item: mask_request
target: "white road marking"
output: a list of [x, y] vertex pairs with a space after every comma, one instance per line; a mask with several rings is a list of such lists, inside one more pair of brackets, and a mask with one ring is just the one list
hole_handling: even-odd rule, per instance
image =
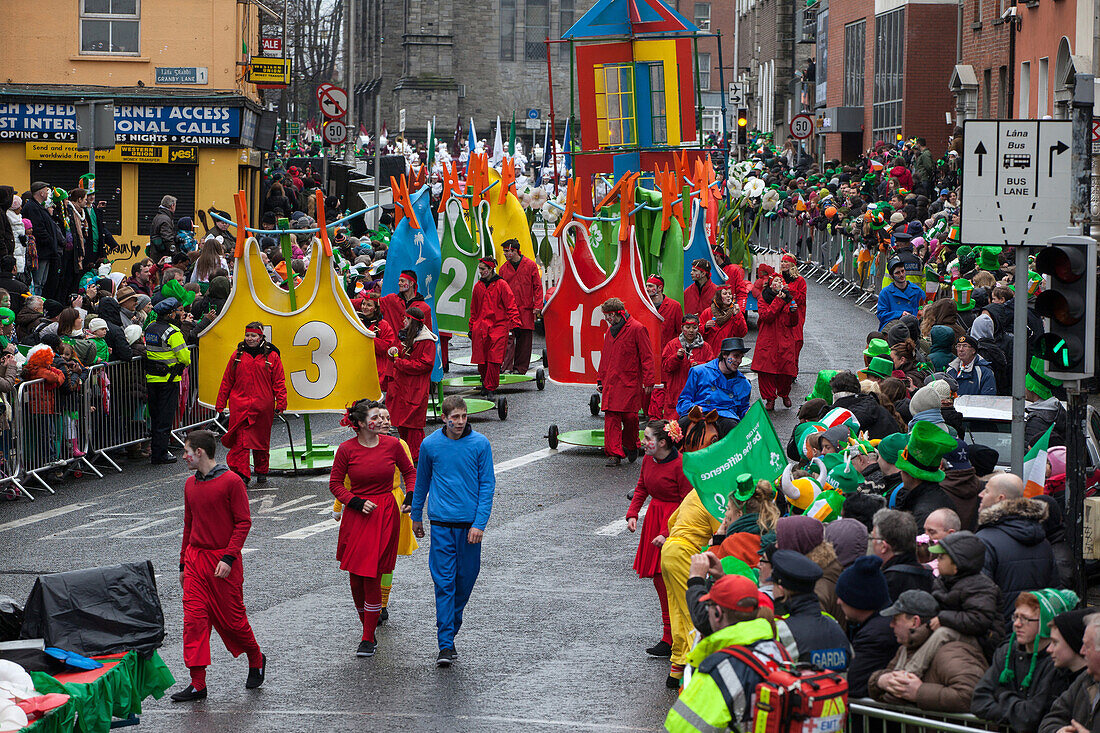
[[242, 555], [257, 551], [259, 549], [257, 548], [242, 548], [241, 553]]
[[0, 532], [3, 532], [43, 521], [70, 513], [84, 510], [97, 505], [94, 503], [78, 503], [38, 513], [30, 516], [0, 524]]
[[[497, 464], [494, 467], [494, 472], [498, 474], [527, 465], [550, 456], [558, 454], [572, 449], [571, 446], [555, 450], [546, 448], [535, 451], [528, 454], [507, 460]], [[330, 478], [326, 475], [307, 478], [306, 481], [313, 482], [327, 482]]]
[[[613, 521], [596, 529], [595, 534], [599, 536], [616, 536], [621, 534], [627, 530], [627, 520], [624, 518]], [[639, 513], [638, 522], [639, 528], [649, 506], [645, 506]]]
[[329, 518], [327, 520], [292, 531], [276, 537], [275, 539], [288, 539], [295, 540], [304, 539], [328, 530], [339, 528], [339, 523]]

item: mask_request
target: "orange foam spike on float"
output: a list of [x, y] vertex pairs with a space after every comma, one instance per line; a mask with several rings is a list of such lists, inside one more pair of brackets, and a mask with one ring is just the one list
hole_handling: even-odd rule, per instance
[[560, 237], [566, 225], [572, 221], [577, 210], [577, 200], [579, 188], [579, 182], [575, 178], [570, 178], [567, 183], [567, 195], [565, 209], [553, 233], [554, 237]]
[[628, 176], [622, 176], [614, 185], [595, 208], [595, 212], [597, 212], [605, 206], [612, 202], [616, 195], [621, 195], [624, 182], [630, 177]]
[[466, 187], [467, 193], [471, 196], [470, 203], [471, 208], [475, 210], [482, 197], [481, 191], [484, 187], [484, 183], [488, 173], [483, 172], [481, 161], [481, 154], [471, 153], [469, 160], [466, 183]]
[[234, 254], [234, 259], [243, 257], [247, 235], [248, 219], [245, 195], [243, 191], [238, 191], [234, 196], [235, 209], [237, 222], [236, 231], [236, 240]]
[[[397, 179], [393, 176], [390, 177], [391, 187], [391, 195], [394, 205], [394, 226], [396, 227], [400, 222], [404, 216], [404, 208], [401, 202], [399, 185]], [[403, 182], [404, 177], [403, 174], [401, 177]]]
[[513, 158], [505, 157], [502, 162], [501, 178], [500, 183], [500, 191], [497, 203], [502, 206], [505, 202], [509, 191], [518, 196], [516, 185], [515, 166]]
[[331, 244], [328, 238], [324, 204], [324, 194], [319, 188], [315, 193], [315, 199], [317, 219], [317, 225], [319, 228], [319, 234], [323, 247], [323, 252], [331, 258], [333, 254]]
[[633, 222], [634, 218], [636, 183], [641, 174], [635, 172], [624, 177], [621, 191], [620, 202], [620, 221], [619, 238], [620, 242], [627, 241], [629, 234], [629, 229]]
[[452, 182], [450, 172], [450, 167], [448, 163], [442, 163], [442, 179], [443, 189], [439, 205], [437, 209], [438, 213], [443, 213], [452, 192]]
[[402, 205], [405, 210], [405, 214], [410, 220], [410, 226], [414, 229], [421, 229], [410, 200], [409, 188], [406, 183], [404, 174], [401, 175], [401, 195]]
[[675, 193], [675, 189], [670, 183], [669, 179], [671, 176], [666, 167], [663, 171], [658, 168], [655, 172], [655, 182], [661, 192], [662, 202], [661, 231], [667, 231], [670, 227], [672, 216], [672, 203]]

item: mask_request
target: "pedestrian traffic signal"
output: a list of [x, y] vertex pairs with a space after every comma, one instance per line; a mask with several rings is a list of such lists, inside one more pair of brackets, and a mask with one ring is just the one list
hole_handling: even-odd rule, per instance
[[1037, 314], [1047, 319], [1046, 332], [1040, 340], [1039, 355], [1046, 363], [1048, 375], [1061, 380], [1078, 380], [1092, 377], [1095, 371], [1097, 286], [1097, 242], [1090, 237], [1072, 236], [1060, 236], [1049, 240], [1048, 246], [1039, 252], [1035, 261], [1036, 271], [1049, 277], [1049, 288], [1037, 296], [1035, 306]]

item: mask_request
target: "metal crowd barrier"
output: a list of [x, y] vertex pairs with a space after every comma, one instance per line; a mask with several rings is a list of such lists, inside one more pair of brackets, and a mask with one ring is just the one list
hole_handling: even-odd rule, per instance
[[[88, 458], [86, 437], [87, 407], [81, 393], [65, 391], [63, 387], [49, 385], [42, 379], [22, 382], [17, 386], [13, 400], [13, 410], [15, 419], [13, 433], [16, 457], [16, 475], [25, 481], [32, 477], [46, 492], [55, 493], [42, 474], [49, 473], [60, 480], [69, 469], [77, 476], [82, 475], [84, 465], [99, 477], [103, 476]], [[23, 494], [30, 496], [29, 491], [23, 488]]]
[[199, 381], [198, 376], [199, 349], [193, 345], [190, 349], [191, 355], [191, 362], [181, 377], [179, 401], [176, 413], [176, 417], [171, 434], [173, 439], [182, 447], [187, 433], [194, 429], [207, 426], [216, 421], [217, 415], [216, 411], [199, 403], [198, 398]]
[[85, 412], [88, 418], [85, 424], [87, 445], [86, 450], [93, 460], [103, 459], [119, 472], [123, 470], [109, 454], [115, 450], [139, 444], [149, 439], [145, 376], [140, 356], [128, 361], [119, 361], [97, 364], [90, 367], [84, 390]]
[[983, 733], [991, 731], [1010, 732], [1010, 728], [997, 725], [968, 714], [931, 712], [918, 708], [877, 702], [869, 698], [850, 700], [847, 730], [851, 733]]

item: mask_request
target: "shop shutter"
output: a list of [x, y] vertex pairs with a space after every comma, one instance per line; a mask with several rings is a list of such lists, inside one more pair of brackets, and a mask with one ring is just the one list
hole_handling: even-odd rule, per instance
[[[116, 236], [120, 236], [122, 219], [121, 205], [122, 193], [121, 163], [96, 163], [96, 194], [97, 206], [103, 203], [103, 208], [97, 209], [101, 214], [109, 232]], [[43, 181], [55, 187], [63, 188], [67, 191], [78, 186], [80, 177], [88, 172], [88, 163], [81, 161], [29, 161], [31, 173], [30, 181]]]
[[138, 222], [137, 229], [139, 236], [144, 237], [148, 235], [151, 222], [157, 211], [163, 196], [171, 195], [177, 198], [177, 204], [174, 216], [176, 220], [182, 217], [189, 216], [195, 219], [195, 166], [167, 164], [143, 164], [138, 166]]

